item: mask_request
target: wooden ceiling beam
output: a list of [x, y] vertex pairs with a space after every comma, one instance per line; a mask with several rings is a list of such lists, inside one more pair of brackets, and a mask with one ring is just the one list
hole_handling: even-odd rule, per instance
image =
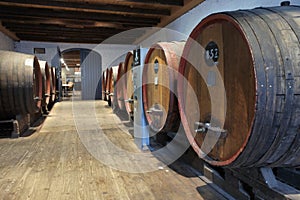
[[184, 5], [184, 1], [182, 0], [150, 0], [152, 1], [146, 0], [124, 0], [125, 2], [136, 3], [140, 3], [155, 4], [160, 4], [172, 6], [182, 6]]
[[68, 33], [58, 32], [54, 33], [46, 32], [42, 33], [26, 32], [25, 31], [23, 32], [17, 33], [18, 36], [22, 36], [27, 35], [39, 37], [43, 38], [44, 37], [55, 37], [57, 34], [61, 36], [72, 38], [76, 37], [79, 38], [79, 37], [86, 38], [110, 38], [110, 35], [106, 34], [98, 34], [88, 33], [84, 34], [76, 33]]
[[[46, 42], [56, 42], [61, 43], [59, 42], [66, 43], [74, 43], [91, 44], [99, 44], [105, 42], [105, 39], [107, 38], [78, 38], [60, 37], [38, 37], [26, 36], [22, 36], [22, 40], [27, 41]], [[133, 39], [131, 40], [127, 39], [123, 39], [119, 38], [119, 40], [110, 41], [109, 40], [109, 44], [133, 44], [131, 43], [135, 40]], [[107, 44], [108, 44], [108, 43], [104, 43]]]
[[[90, 32], [97, 34], [95, 33], [104, 33], [110, 35], [118, 34], [119, 33], [125, 30], [121, 29], [101, 28], [87, 28], [81, 29], [66, 27], [54, 25], [47, 25], [41, 24], [43, 25], [31, 24], [21, 24], [9, 23], [3, 22], [3, 26], [7, 27], [6, 28], [15, 32], [22, 31], [32, 31], [37, 32], [41, 31], [56, 32], [63, 32], [78, 33], [80, 34]], [[141, 28], [137, 30], [131, 32], [133, 33], [130, 34], [140, 34], [144, 32]]]
[[39, 37], [43, 38], [44, 36], [51, 35], [62, 35], [62, 34], [71, 38], [72, 37], [104, 37], [113, 41], [117, 40], [119, 40], [115, 37], [138, 38], [145, 33], [145, 29], [136, 29], [132, 31], [128, 32], [123, 32], [124, 30], [111, 29], [107, 28], [94, 28], [78, 29], [72, 28], [60, 27], [53, 25], [35, 25], [19, 24], [15, 24], [5, 23], [4, 25], [10, 30], [18, 34], [16, 35], [22, 38], [24, 34], [41, 36]]
[[[127, 30], [126, 24], [122, 24], [117, 22], [106, 22], [87, 20], [78, 20], [54, 18], [50, 19], [43, 17], [35, 17], [8, 15], [4, 15], [0, 13], [0, 19], [5, 22], [7, 23], [18, 24], [37, 25], [44, 24], [60, 26], [63, 26], [67, 24], [72, 25], [79, 25], [85, 28], [110, 28], [114, 29]], [[138, 25], [135, 26], [138, 27]]]
[[[156, 7], [162, 7], [179, 6], [183, 6], [184, 4], [184, 0], [101, 0], [101, 3], [105, 3], [123, 5], [131, 5], [136, 6], [141, 5], [145, 6], [146, 5]], [[92, 4], [94, 3], [98, 3], [100, 1], [98, 0], [68, 0], [68, 2], [84, 2]]]
[[141, 22], [142, 23], [151, 25], [155, 25], [160, 22], [160, 18], [156, 17], [136, 17], [120, 15], [110, 14], [101, 14], [92, 12], [90, 13], [85, 12], [67, 11], [60, 11], [48, 9], [26, 8], [17, 8], [9, 6], [0, 6], [0, 13], [3, 15], [29, 16], [32, 17], [45, 17], [50, 19], [55, 18], [59, 18], [77, 20], [77, 19], [82, 20], [92, 20], [108, 22], [116, 22], [116, 21], [120, 23], [137, 23]]
[[21, 39], [13, 32], [12, 32], [2, 25], [2, 23], [0, 20], [0, 32], [1, 32], [13, 40], [18, 41]]
[[[95, 43], [101, 43], [105, 41], [107, 41], [105, 37], [83, 37], [79, 36], [75, 37], [76, 36], [70, 37], [65, 35], [55, 36], [39, 36], [27, 34], [25, 34], [21, 37], [23, 37], [23, 40], [42, 41], [51, 41], [51, 40], [55, 42], [60, 41], [66, 41], [76, 43], [87, 43], [86, 41], [92, 42]], [[117, 44], [121, 41], [122, 41], [122, 43], [130, 44], [136, 39], [134, 38], [119, 38], [116, 40], [110, 41], [108, 41], [112, 43]]]
[[141, 8], [127, 5], [101, 4], [91, 4], [79, 2], [74, 2], [72, 3], [64, 1], [51, 1], [37, 0], [33, 1], [21, 0], [4, 0], [0, 2], [0, 6], [9, 6], [29, 8], [42, 8], [60, 10], [78, 11], [87, 12], [107, 13], [118, 14], [133, 15], [137, 16], [142, 15], [153, 15], [170, 16], [170, 10], [166, 9], [154, 9], [145, 7]]
[[23, 38], [22, 40], [32, 41], [36, 41], [43, 42], [41, 41], [50, 42], [60, 42], [77, 43], [91, 43], [96, 44], [100, 43], [106, 39], [104, 38], [80, 38], [82, 37], [76, 38], [72, 38], [63, 36], [59, 36], [53, 37], [55, 36], [49, 37], [43, 37], [28, 35], [23, 35], [22, 38]]
[[124, 23], [114, 22], [94, 21], [90, 20], [77, 20], [71, 19], [51, 18], [51, 19], [44, 17], [21, 16], [9, 14], [6, 14], [0, 13], [0, 18], [3, 22], [17, 25], [21, 24], [26, 25], [53, 25], [57, 26], [62, 27], [67, 25], [71, 27], [77, 27], [82, 29], [89, 28], [106, 28], [122, 30], [135, 29], [133, 28], [146, 27], [150, 25], [148, 23], [140, 22], [133, 23], [128, 22]]
[[[111, 37], [108, 35], [101, 35], [89, 33], [90, 34], [77, 34], [55, 33], [57, 34], [50, 33], [35, 34], [33, 33], [23, 32], [25, 33], [21, 33], [22, 37], [28, 36], [33, 37], [40, 37], [41, 39], [43, 38], [50, 37], [54, 38], [58, 35], [68, 38], [80, 38], [84, 39], [95, 38], [103, 38], [113, 40], [115, 40], [115, 37]], [[134, 39], [138, 38], [138, 36], [122, 36], [119, 38]]]

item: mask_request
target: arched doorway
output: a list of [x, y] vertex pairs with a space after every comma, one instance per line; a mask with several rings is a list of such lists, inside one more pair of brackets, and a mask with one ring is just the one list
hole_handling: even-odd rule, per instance
[[62, 57], [65, 64], [61, 64], [61, 72], [62, 72], [61, 76], [62, 84], [72, 81], [74, 82], [74, 89], [76, 92], [76, 94], [80, 94], [82, 100], [90, 100], [101, 99], [102, 97], [101, 85], [102, 61], [101, 55], [94, 51], [94, 50], [73, 48], [74, 49], [67, 49], [62, 52]]

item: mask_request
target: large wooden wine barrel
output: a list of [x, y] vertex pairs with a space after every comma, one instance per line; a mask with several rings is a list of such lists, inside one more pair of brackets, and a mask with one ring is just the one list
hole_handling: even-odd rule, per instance
[[47, 62], [39, 60], [39, 64], [41, 69], [42, 77], [42, 106], [44, 111], [47, 111], [47, 105], [48, 105], [50, 101], [51, 89], [51, 78], [50, 69]]
[[179, 64], [185, 42], [162, 42], [152, 45], [147, 54], [145, 60], [145, 64], [143, 70], [143, 88], [142, 86], [143, 94], [143, 104], [146, 118], [151, 129], [156, 132], [167, 132], [171, 131], [175, 133], [178, 129], [180, 124], [180, 117], [178, 109], [177, 92], [177, 77]]
[[124, 65], [124, 64], [125, 63], [121, 62], [118, 67], [116, 82], [116, 99], [118, 106], [118, 107], [121, 111], [125, 111], [126, 110], [125, 105], [124, 99], [125, 81], [125, 77], [122, 76], [125, 74]]
[[113, 66], [109, 68], [108, 72], [107, 83], [106, 88], [107, 86], [108, 98], [108, 105], [113, 107], [113, 109], [117, 107], [117, 104], [115, 96], [115, 85], [117, 77], [118, 67], [120, 66]]
[[[300, 118], [300, 83], [299, 79], [300, 71], [299, 65], [300, 61], [300, 45], [299, 41], [300, 35], [300, 7], [285, 6], [284, 7], [264, 8], [214, 14], [206, 18], [196, 26], [186, 44], [181, 61], [179, 72], [184, 76], [179, 79], [178, 87], [180, 110], [183, 125], [187, 136], [192, 146], [201, 158], [213, 165], [235, 167], [251, 167], [270, 166], [277, 167], [281, 166], [296, 167], [300, 165], [300, 136], [299, 132]], [[216, 146], [213, 142], [217, 138]]]
[[133, 71], [132, 73], [133, 65], [133, 54], [132, 52], [128, 52], [126, 56], [124, 64], [125, 80], [124, 97], [125, 107], [128, 114], [132, 119], [133, 117], [133, 112], [134, 108], [133, 103], [133, 95], [134, 91], [133, 80]]
[[105, 90], [106, 92], [106, 80], [107, 70], [104, 70], [102, 74], [102, 99], [105, 101], [107, 101], [106, 95]]
[[42, 92], [42, 76], [41, 71], [38, 60], [35, 56], [21, 53], [6, 51], [0, 51], [0, 119], [13, 119], [17, 115], [30, 113], [30, 114], [38, 112], [41, 108]]

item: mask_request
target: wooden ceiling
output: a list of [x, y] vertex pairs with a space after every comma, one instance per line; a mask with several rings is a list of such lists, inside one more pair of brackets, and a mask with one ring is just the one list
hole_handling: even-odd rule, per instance
[[[75, 51], [71, 51], [63, 53], [62, 57], [69, 68], [73, 68], [80, 67], [80, 64], [79, 66], [77, 65], [81, 63], [80, 56], [80, 50], [73, 50]], [[66, 65], [62, 65], [63, 69], [65, 66]]]
[[[124, 31], [142, 27], [162, 27], [203, 1], [204, 0], [5, 0], [0, 2], [0, 19], [2, 27], [0, 23], [0, 30], [16, 40], [42, 41], [49, 42], [98, 43], [102, 42], [108, 38], [114, 35]], [[118, 38], [115, 42], [121, 44], [123, 43], [130, 44], [146, 33], [143, 31], [135, 31], [135, 32]]]

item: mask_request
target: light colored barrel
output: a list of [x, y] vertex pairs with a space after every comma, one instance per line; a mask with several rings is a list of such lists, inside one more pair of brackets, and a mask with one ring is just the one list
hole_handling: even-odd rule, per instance
[[133, 101], [133, 95], [134, 91], [133, 82], [133, 71], [132, 73], [133, 65], [133, 54], [132, 52], [128, 52], [126, 56], [124, 64], [125, 78], [125, 82], [126, 82], [124, 90], [124, 99], [126, 110], [129, 116], [131, 116], [132, 119], [133, 117], [133, 108], [134, 110]]
[[126, 109], [124, 99], [124, 92], [126, 85], [125, 87], [126, 81], [125, 76], [123, 76], [125, 73], [124, 63], [122, 61], [119, 65], [117, 74], [116, 85], [116, 99], [118, 107], [121, 111], [125, 111]]
[[177, 92], [177, 77], [179, 64], [185, 42], [161, 42], [151, 46], [146, 56], [143, 71], [143, 102], [146, 118], [151, 129], [157, 132], [175, 132], [178, 130], [180, 123], [180, 117], [178, 109]]

